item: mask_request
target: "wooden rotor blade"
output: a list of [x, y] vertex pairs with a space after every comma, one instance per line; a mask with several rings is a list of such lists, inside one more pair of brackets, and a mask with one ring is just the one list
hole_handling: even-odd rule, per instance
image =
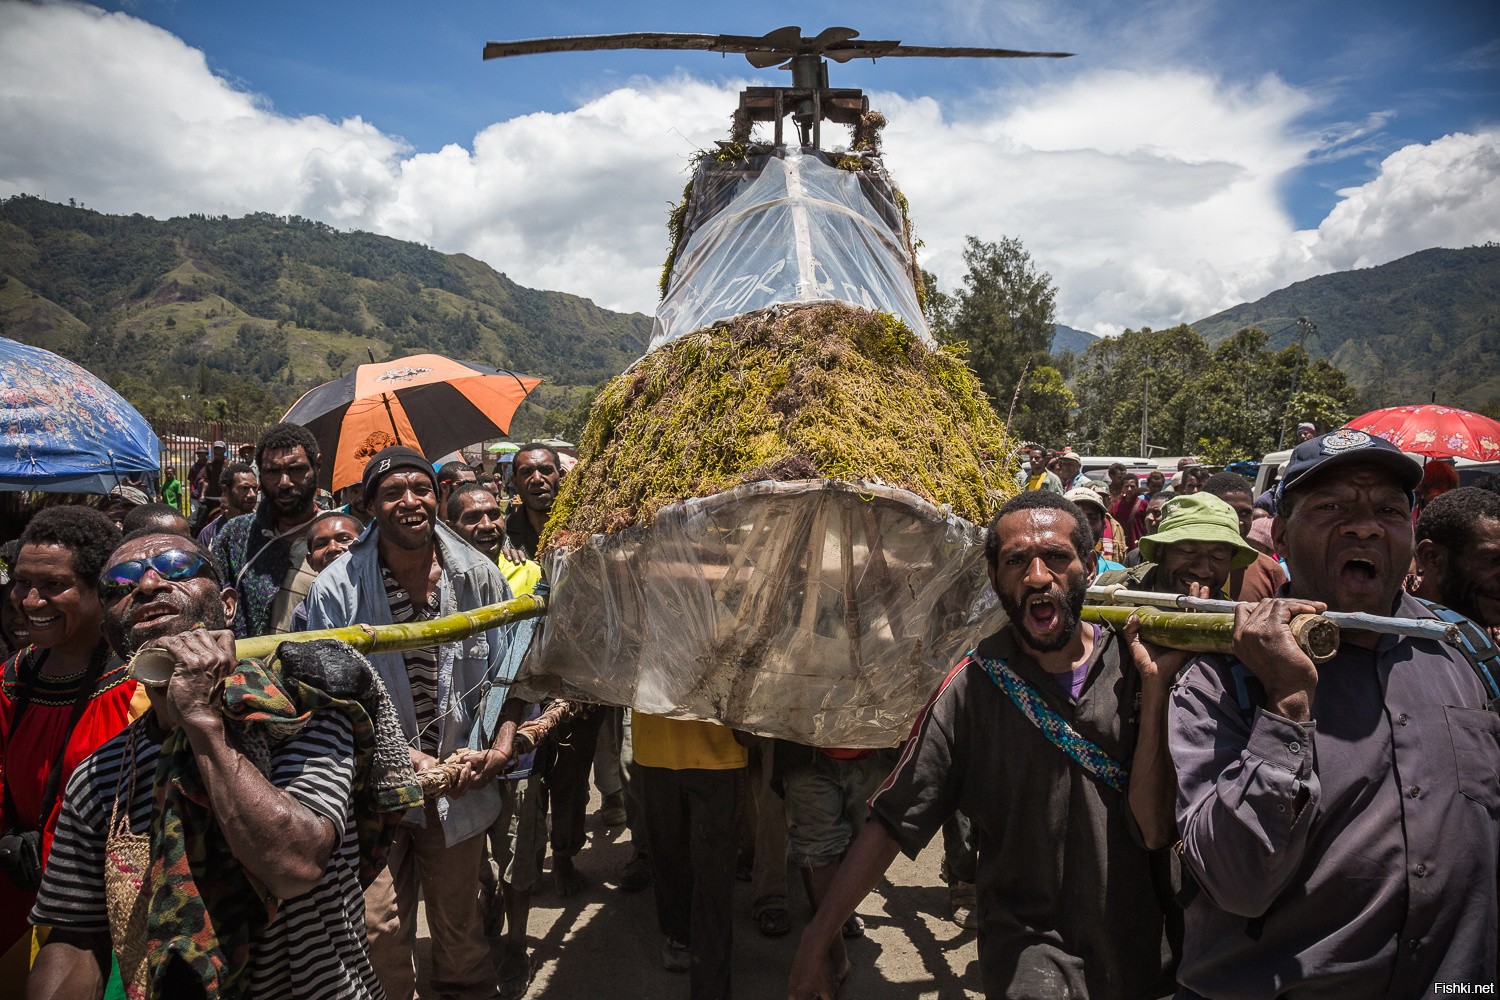
[[690, 50], [745, 54], [753, 66], [763, 68], [775, 65], [794, 55], [818, 55], [840, 63], [859, 58], [877, 58], [886, 56], [1007, 58], [1028, 57], [1063, 58], [1073, 53], [1044, 52], [991, 48], [904, 45], [900, 41], [860, 39], [856, 30], [845, 27], [829, 27], [813, 38], [803, 38], [799, 25], [783, 26], [761, 36], [717, 35], [686, 33], [638, 32], [606, 35], [572, 36], [486, 43], [483, 52], [484, 59], [557, 52], [639, 49], [644, 50]]
[[511, 41], [494, 41], [486, 43], [482, 58], [489, 59], [523, 55], [561, 52], [639, 49], [650, 50], [688, 50], [744, 53], [768, 48], [767, 37], [681, 33], [638, 32], [610, 35], [572, 36]]
[[[904, 45], [899, 44], [895, 47], [877, 54], [884, 56], [924, 57], [1022, 58], [1027, 57], [1060, 58], [1072, 57], [1075, 53], [1063, 52], [1044, 52], [990, 48]], [[876, 43], [860, 40], [849, 43], [847, 47], [859, 47]]]

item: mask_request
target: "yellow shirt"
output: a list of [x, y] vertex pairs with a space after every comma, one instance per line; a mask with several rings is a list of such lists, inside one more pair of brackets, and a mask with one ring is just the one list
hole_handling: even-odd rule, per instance
[[723, 770], [745, 767], [748, 762], [747, 750], [737, 742], [729, 728], [715, 723], [691, 720], [681, 720], [632, 712], [632, 744], [635, 761], [641, 765], [678, 770], [690, 769]]
[[497, 563], [511, 590], [514, 597], [518, 597], [530, 595], [541, 578], [542, 570], [538, 563], [528, 559], [518, 564], [507, 559], [503, 553], [497, 556]]

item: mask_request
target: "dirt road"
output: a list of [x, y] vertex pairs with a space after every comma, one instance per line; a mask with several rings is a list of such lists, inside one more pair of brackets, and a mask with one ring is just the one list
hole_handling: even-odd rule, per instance
[[[597, 795], [591, 805], [591, 841], [575, 862], [592, 884], [583, 893], [563, 900], [555, 892], [550, 874], [544, 875], [535, 895], [529, 930], [539, 971], [526, 998], [539, 1000], [685, 1000], [687, 977], [663, 971], [660, 954], [663, 941], [657, 929], [652, 892], [624, 893], [611, 884], [630, 856], [628, 832], [599, 828]], [[919, 998], [979, 998], [974, 934], [947, 921], [947, 889], [940, 880], [941, 840], [937, 837], [914, 863], [899, 855], [886, 880], [858, 909], [868, 928], [865, 937], [848, 943], [852, 970], [840, 996], [852, 1000], [915, 1000]], [[794, 947], [809, 914], [799, 878], [788, 875], [792, 933], [778, 940], [761, 937], [750, 915], [749, 883], [737, 882], [733, 977], [735, 996], [752, 1000], [774, 1000], [785, 996], [786, 977]], [[426, 958], [425, 927], [418, 947]]]

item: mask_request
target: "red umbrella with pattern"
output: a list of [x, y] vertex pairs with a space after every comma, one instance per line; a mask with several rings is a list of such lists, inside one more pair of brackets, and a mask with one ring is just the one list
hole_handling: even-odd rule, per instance
[[1391, 407], [1375, 410], [1350, 420], [1345, 426], [1384, 438], [1404, 451], [1434, 457], [1461, 457], [1483, 462], [1500, 460], [1500, 421], [1458, 408], [1433, 404], [1420, 404]]

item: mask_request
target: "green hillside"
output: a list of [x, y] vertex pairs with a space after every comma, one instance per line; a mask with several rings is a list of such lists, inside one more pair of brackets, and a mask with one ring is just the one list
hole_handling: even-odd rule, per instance
[[428, 351], [497, 365], [547, 379], [518, 417], [513, 434], [539, 429], [544, 410], [565, 407], [642, 355], [650, 334], [649, 316], [611, 312], [575, 295], [524, 288], [472, 257], [439, 253], [421, 245], [361, 232], [342, 232], [311, 220], [256, 214], [240, 218], [192, 216], [161, 221], [138, 215], [123, 218], [19, 195], [0, 203], [0, 335], [49, 348], [79, 362], [115, 387], [148, 416], [199, 416], [251, 420], [274, 419], [304, 391], [365, 361]]
[[1490, 244], [1458, 250], [1429, 249], [1380, 266], [1319, 276], [1278, 290], [1253, 303], [1239, 305], [1192, 325], [1211, 343], [1217, 344], [1245, 327], [1256, 326], [1272, 334], [1271, 347], [1280, 348], [1295, 342], [1301, 332], [1296, 319], [1304, 315], [1318, 327], [1304, 342], [1311, 357], [1328, 359], [1348, 374], [1370, 408], [1432, 399], [1492, 414], [1500, 414], [1500, 268], [1500, 245]]

